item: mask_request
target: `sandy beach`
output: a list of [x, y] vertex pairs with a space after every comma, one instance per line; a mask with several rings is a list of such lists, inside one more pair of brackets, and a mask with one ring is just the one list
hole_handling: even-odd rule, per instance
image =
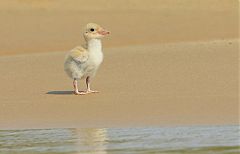
[[[199, 125], [239, 124], [239, 120], [238, 59], [239, 50], [238, 21], [238, 1], [234, 0], [219, 1], [215, 0], [194, 2], [193, 0], [173, 1], [162, 0], [158, 1], [153, 0], [157, 5], [141, 3], [135, 0], [119, 2], [115, 5], [102, 0], [98, 3], [89, 2], [81, 8], [80, 5], [84, 2], [75, 0], [67, 1], [62, 0], [56, 1], [49, 1], [45, 0], [41, 2], [24, 0], [14, 0], [10, 2], [6, 1], [1, 2], [0, 11], [1, 22], [0, 37], [0, 129], [31, 128], [48, 128], [65, 127], [69, 128], [94, 127], [148, 126]], [[81, 28], [88, 22], [93, 21], [99, 23], [111, 31], [112, 35], [104, 40], [104, 61], [93, 83], [92, 87], [101, 93], [82, 96], [72, 95], [72, 82], [63, 71], [63, 61], [67, 51], [78, 45], [83, 43]], [[82, 81], [79, 89], [84, 89], [86, 85]]]
[[[1, 57], [0, 70], [3, 74], [0, 76], [1, 86], [1, 99], [0, 118], [1, 128], [30, 127], [91, 127], [96, 126], [100, 127], [134, 125], [168, 125], [233, 124], [238, 123], [238, 61], [237, 57], [238, 53], [238, 46], [237, 41], [232, 40], [222, 41], [182, 43], [161, 45], [141, 46], [110, 48], [105, 50], [105, 60], [102, 67], [93, 82], [93, 87], [102, 93], [83, 96], [77, 96], [72, 94], [72, 82], [63, 72], [63, 61], [65, 53], [61, 52], [14, 56]], [[85, 88], [83, 81], [79, 87]]]
[[10, 0], [2, 0], [0, 3], [0, 16], [1, 20], [0, 37], [0, 55], [11, 55], [24, 53], [43, 52], [67, 51], [80, 44], [84, 41], [82, 34], [82, 29], [88, 22], [96, 22], [108, 29], [112, 32], [110, 38], [104, 40], [105, 47], [118, 47], [131, 45], [154, 44], [159, 44], [173, 42], [196, 41], [235, 38], [239, 37], [238, 32], [239, 25], [238, 20], [238, 0], [205, 0], [196, 2], [195, 0], [152, 0], [148, 1], [130, 0], [122, 0], [118, 2], [109, 0], [76, 0]]

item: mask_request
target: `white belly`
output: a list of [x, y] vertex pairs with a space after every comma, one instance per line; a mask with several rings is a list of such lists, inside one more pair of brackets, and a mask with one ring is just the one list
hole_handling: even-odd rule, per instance
[[80, 79], [84, 79], [89, 76], [92, 77], [96, 74], [96, 72], [98, 69], [103, 60], [103, 55], [102, 50], [101, 41], [97, 39], [93, 39], [89, 41], [88, 42], [88, 47], [87, 49], [89, 53], [87, 61], [83, 63], [79, 63], [75, 61], [70, 57], [67, 58], [64, 65], [66, 73], [72, 78]]
[[88, 61], [90, 65], [93, 65], [97, 67], [102, 63], [103, 59], [103, 55], [102, 51], [99, 51], [95, 52], [90, 52], [89, 55], [89, 60]]
[[85, 66], [84, 74], [83, 78], [86, 78], [88, 76], [94, 76], [99, 67], [103, 60], [103, 56], [102, 52], [93, 52], [95, 53], [90, 53], [89, 56], [89, 58]]

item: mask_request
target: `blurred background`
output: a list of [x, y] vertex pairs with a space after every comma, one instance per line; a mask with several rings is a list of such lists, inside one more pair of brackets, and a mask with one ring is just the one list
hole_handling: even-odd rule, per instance
[[105, 47], [120, 46], [142, 44], [155, 44], [171, 42], [223, 39], [234, 38], [238, 37], [238, 0], [144, 0], [123, 0], [119, 1], [107, 0], [0, 0], [0, 55], [18, 54], [38, 52], [61, 51], [67, 51], [79, 44], [83, 44], [82, 29], [88, 22], [96, 22], [112, 32], [111, 39], [105, 38], [104, 43]]

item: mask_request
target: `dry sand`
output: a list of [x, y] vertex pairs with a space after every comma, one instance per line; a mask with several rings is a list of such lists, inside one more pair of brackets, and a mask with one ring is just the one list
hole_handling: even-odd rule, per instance
[[[239, 51], [238, 20], [238, 0], [210, 0], [206, 1], [184, 0], [149, 0], [140, 2], [136, 0], [114, 1], [105, 0], [93, 1], [71, 0], [12, 0], [10, 1], [0, 1], [0, 11], [1, 23], [0, 34], [0, 86], [0, 129], [62, 127], [100, 127], [119, 126], [180, 125], [235, 124], [239, 123], [238, 76], [238, 55]], [[72, 94], [72, 81], [65, 74], [63, 70], [63, 62], [66, 51], [82, 43], [81, 28], [88, 22], [98, 22], [112, 31], [112, 35], [104, 40], [105, 48], [104, 52], [105, 56], [104, 62], [93, 82], [93, 88], [102, 93], [83, 96], [76, 96]], [[80, 89], [86, 88], [83, 81]]]

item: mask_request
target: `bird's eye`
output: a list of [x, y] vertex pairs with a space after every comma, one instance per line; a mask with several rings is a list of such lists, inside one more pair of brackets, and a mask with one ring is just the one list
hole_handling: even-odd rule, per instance
[[89, 30], [93, 32], [95, 30], [92, 28]]

